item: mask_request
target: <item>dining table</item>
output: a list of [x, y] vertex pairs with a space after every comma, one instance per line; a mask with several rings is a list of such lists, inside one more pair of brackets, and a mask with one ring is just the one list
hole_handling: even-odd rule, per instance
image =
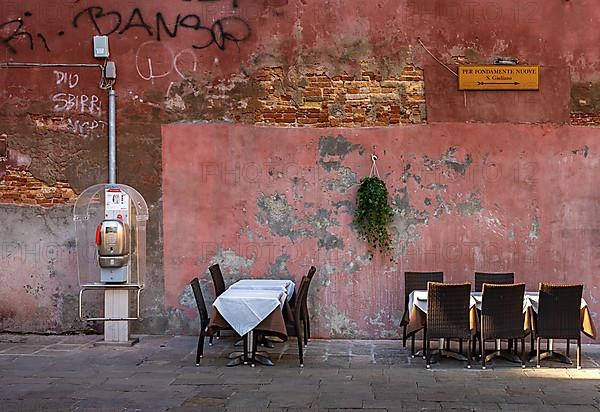
[[284, 341], [287, 340], [286, 316], [290, 316], [289, 303], [292, 298], [295, 286], [294, 282], [290, 280], [264, 279], [243, 279], [233, 284], [219, 296], [213, 302], [209, 326], [209, 334], [221, 329], [231, 329], [244, 339], [244, 351], [231, 353], [228, 366], [247, 364], [254, 367], [256, 362], [269, 366], [274, 365], [267, 352], [256, 352], [257, 335], [274, 336]]

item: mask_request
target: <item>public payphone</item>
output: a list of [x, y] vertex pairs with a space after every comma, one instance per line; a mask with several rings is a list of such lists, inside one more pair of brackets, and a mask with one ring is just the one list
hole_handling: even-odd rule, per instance
[[[78, 198], [74, 208], [74, 216], [76, 232], [77, 262], [80, 285], [79, 314], [83, 321], [105, 321], [105, 341], [115, 343], [129, 341], [128, 332], [128, 321], [139, 319], [140, 309], [139, 305], [146, 265], [146, 225], [148, 218], [148, 209], [145, 201], [138, 191], [128, 186], [119, 184], [99, 184], [86, 189]], [[83, 302], [84, 292], [93, 290], [104, 291], [105, 295], [104, 314], [100, 316], [84, 316]], [[129, 313], [129, 297], [131, 293], [135, 294], [136, 308], [135, 316]], [[87, 304], [89, 308], [95, 311], [100, 309]]]

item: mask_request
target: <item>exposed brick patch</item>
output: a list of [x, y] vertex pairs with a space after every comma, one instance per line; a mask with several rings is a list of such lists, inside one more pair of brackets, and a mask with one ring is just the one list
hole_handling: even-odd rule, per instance
[[292, 79], [287, 76], [281, 67], [270, 67], [259, 70], [255, 77], [264, 90], [264, 95], [259, 98], [262, 107], [256, 114], [256, 124], [298, 127], [308, 126], [317, 127], [360, 127], [426, 123], [424, 84], [423, 71], [411, 64], [407, 64], [399, 75], [384, 76], [371, 70], [366, 62], [361, 64], [363, 70], [357, 75], [344, 74], [329, 77], [324, 70], [314, 69]]
[[71, 203], [76, 200], [77, 195], [67, 182], [63, 182], [57, 181], [54, 186], [50, 186], [37, 179], [27, 170], [23, 168], [18, 168], [8, 167], [4, 176], [0, 177], [0, 204], [38, 205], [36, 206], [49, 207], [59, 204]]
[[570, 124], [576, 126], [600, 126], [600, 113], [571, 113], [570, 118]]
[[600, 83], [588, 82], [574, 82], [571, 86], [571, 105], [570, 124], [577, 126], [600, 126]]

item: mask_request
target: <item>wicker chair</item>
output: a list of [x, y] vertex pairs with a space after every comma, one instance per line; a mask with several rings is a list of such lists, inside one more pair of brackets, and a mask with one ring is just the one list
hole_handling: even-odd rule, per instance
[[[507, 285], [486, 283], [483, 288], [481, 315], [481, 337], [480, 350], [482, 361], [482, 368], [486, 369], [486, 362], [490, 360], [494, 357], [499, 356], [513, 362], [520, 362], [524, 368], [524, 360], [509, 352], [501, 351], [499, 347], [491, 354], [486, 356], [485, 349], [485, 341], [493, 339], [521, 339], [522, 356], [524, 356], [525, 350], [525, 339], [524, 322], [523, 303], [525, 288], [525, 283]], [[515, 343], [515, 351], [517, 346]]]
[[[198, 278], [197, 277], [192, 280], [190, 284], [192, 288], [197, 306], [200, 318], [200, 332], [197, 347], [196, 362], [196, 366], [200, 366], [200, 359], [203, 358], [204, 342], [210, 321], [208, 313], [203, 296]], [[208, 342], [212, 343], [212, 337], [211, 335]]]
[[[475, 272], [475, 292], [481, 292], [484, 283], [493, 284], [514, 284], [514, 272], [502, 273], [479, 272]], [[481, 339], [478, 333], [473, 341], [473, 353], [477, 353], [476, 343], [479, 342], [480, 348], [481, 351]], [[512, 340], [509, 344], [509, 349], [512, 348]], [[497, 349], [500, 350], [499, 346]]]
[[577, 341], [577, 368], [581, 369], [581, 312], [580, 308], [583, 291], [583, 285], [579, 284], [573, 285], [545, 284], [540, 284], [538, 309], [536, 326], [535, 330], [536, 338], [536, 347], [537, 359], [536, 366], [540, 368], [540, 361], [545, 358], [553, 358], [565, 363], [572, 363], [568, 357], [568, 351], [566, 356], [555, 352], [551, 349], [542, 355], [540, 352], [540, 343], [541, 339], [564, 339], [568, 340], [573, 339]]
[[293, 313], [292, 320], [286, 322], [286, 327], [288, 336], [297, 336], [300, 367], [304, 367], [303, 356], [303, 339], [304, 329], [303, 310], [306, 306], [308, 292], [310, 281], [307, 276], [304, 276], [301, 281], [296, 298], [296, 306], [292, 309]]
[[[403, 347], [406, 347], [406, 341], [409, 335], [407, 335], [407, 326], [409, 322], [409, 317], [410, 315], [408, 305], [409, 297], [410, 293], [416, 290], [427, 290], [427, 286], [428, 282], [443, 282], [444, 272], [410, 272], [404, 272], [405, 282], [404, 295], [405, 293], [405, 308], [401, 323], [403, 327]], [[411, 353], [414, 357], [415, 351], [415, 335], [417, 331], [410, 334], [411, 340]]]
[[[442, 338], [447, 339], [463, 339], [467, 341], [467, 367], [471, 368], [471, 335], [469, 309], [470, 309], [470, 299], [471, 283], [444, 283], [428, 282], [427, 320], [427, 324], [425, 328], [425, 343], [426, 367], [430, 369], [431, 359], [430, 340]], [[440, 347], [440, 353], [455, 357], [462, 360], [465, 357], [458, 357], [456, 353], [444, 351]]]
[[481, 292], [484, 283], [495, 284], [514, 284], [514, 273], [495, 273], [479, 272], [475, 272], [475, 292]]

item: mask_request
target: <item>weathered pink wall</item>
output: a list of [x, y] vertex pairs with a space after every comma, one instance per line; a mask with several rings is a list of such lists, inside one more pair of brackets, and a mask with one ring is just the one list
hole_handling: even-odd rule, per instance
[[[288, 135], [293, 161], [315, 168], [318, 176], [294, 182], [273, 174], [273, 181], [247, 182], [247, 205], [231, 209], [230, 200], [239, 195], [243, 182], [229, 189], [236, 196], [207, 199], [216, 207], [207, 213], [225, 223], [218, 225], [221, 241], [269, 242], [272, 229], [256, 221], [257, 195], [251, 188], [265, 187], [264, 206], [288, 211], [282, 200], [268, 200], [277, 190], [299, 210], [293, 212], [296, 220], [278, 222], [275, 239], [279, 248], [295, 240], [318, 262], [326, 258], [341, 263], [323, 268], [322, 282], [350, 273], [356, 285], [343, 291], [322, 283], [314, 308], [322, 307], [320, 334], [361, 337], [362, 325], [370, 322], [381, 336], [395, 335], [399, 313], [391, 310], [379, 318], [378, 311], [390, 302], [399, 305], [400, 279], [392, 275], [392, 266], [363, 261], [364, 251], [348, 225], [354, 194], [348, 186], [366, 173], [372, 140], [388, 134], [403, 139], [398, 147], [375, 144], [395, 189], [404, 163], [413, 165], [407, 172], [407, 194], [397, 192], [400, 265], [420, 268], [441, 265], [444, 260], [449, 273], [468, 274], [477, 265], [492, 268], [502, 265], [485, 257], [495, 246], [469, 242], [498, 241], [507, 267], [515, 261], [523, 274], [528, 267], [524, 259], [531, 254], [539, 254], [539, 263], [530, 273], [534, 283], [545, 274], [592, 273], [597, 249], [592, 189], [573, 185], [560, 171], [569, 163], [581, 175], [595, 157], [593, 142], [575, 143], [572, 139], [588, 139], [595, 129], [556, 128], [556, 125], [600, 125], [600, 10], [594, 0], [22, 0], [0, 2], [0, 62], [99, 63], [92, 57], [91, 36], [105, 33], [110, 39], [111, 58], [118, 65], [118, 180], [139, 189], [150, 205], [148, 271], [142, 300], [143, 321], [134, 325], [144, 332], [195, 331], [196, 313], [190, 295], [183, 296], [184, 282], [191, 275], [181, 268], [203, 273], [214, 253], [206, 251], [200, 264], [197, 245], [186, 246], [194, 252], [173, 256], [173, 251], [164, 250], [163, 239], [168, 245], [174, 219], [186, 219], [170, 202], [163, 215], [163, 199], [173, 201], [169, 175], [161, 176], [176, 166], [180, 174], [179, 184], [197, 185], [198, 160], [179, 164], [168, 149], [164, 154], [162, 137], [169, 144], [168, 126], [163, 137], [161, 128], [175, 122], [214, 122], [210, 137], [230, 134], [231, 125], [286, 123], [290, 126], [352, 126], [354, 127], [415, 123], [425, 125], [391, 130], [248, 130], [239, 141], [232, 136], [231, 151], [246, 143], [245, 155], [262, 163], [270, 146], [259, 142], [267, 134]], [[0, 69], [0, 329], [43, 332], [79, 330], [88, 326], [77, 321], [77, 274], [72, 259], [73, 229], [69, 213], [75, 195], [93, 184], [106, 180], [106, 92], [98, 88], [98, 69], [62, 68]], [[488, 64], [499, 55], [541, 65], [541, 88], [537, 92], [457, 92], [456, 78], [424, 51], [419, 39], [442, 62], [455, 70], [457, 63]], [[255, 261], [241, 260], [228, 253], [232, 272], [286, 274], [286, 265], [296, 278], [306, 271], [309, 262], [289, 259], [284, 263], [280, 249]], [[355, 149], [334, 165], [319, 163], [319, 136], [340, 134], [365, 150], [360, 157]], [[229, 146], [210, 157], [203, 149], [213, 148], [214, 138], [193, 148], [204, 162], [226, 162]], [[469, 152], [473, 162], [456, 183], [423, 169], [425, 163], [441, 174], [444, 170], [462, 170]], [[492, 162], [502, 165], [501, 184], [481, 178], [482, 170], [493, 173]], [[331, 302], [347, 302], [350, 295], [357, 310], [330, 307]], [[64, 101], [65, 94], [89, 103], [83, 108]], [[570, 247], [568, 256], [550, 254], [561, 250], [563, 240]], [[557, 219], [557, 212], [548, 216], [550, 205], [571, 219]], [[455, 244], [460, 245], [460, 260], [450, 258]], [[62, 253], [57, 257], [44, 252], [58, 245]], [[508, 199], [495, 201], [514, 192], [521, 203]], [[447, 125], [444, 122], [474, 122], [475, 125]], [[523, 181], [533, 171], [538, 183]], [[247, 219], [252, 225], [247, 232], [239, 232]], [[381, 274], [390, 267], [385, 289]], [[229, 186], [206, 181], [223, 191]], [[561, 187], [560, 202], [552, 192]], [[515, 128], [512, 123], [534, 124]]]
[[[600, 182], [599, 144], [596, 130], [558, 126], [468, 124], [448, 123], [398, 128], [344, 129], [307, 129], [261, 128], [227, 125], [198, 125], [184, 124], [163, 126], [163, 177], [165, 276], [166, 306], [186, 311], [188, 296], [186, 285], [194, 276], [200, 276], [210, 289], [206, 268], [213, 263], [221, 263], [228, 283], [247, 276], [300, 279], [312, 264], [317, 267], [316, 287], [311, 291], [311, 307], [318, 337], [397, 338], [403, 303], [403, 270], [443, 270], [448, 281], [473, 281], [473, 271], [516, 271], [516, 280], [526, 282], [529, 290], [536, 290], [539, 282], [584, 282], [586, 298], [596, 319], [599, 308], [598, 274], [600, 230], [597, 187]], [[369, 173], [371, 152], [379, 154], [378, 168], [387, 185], [395, 215], [392, 227], [395, 263], [378, 255], [370, 262], [365, 244], [358, 238], [351, 224], [358, 180]]]

